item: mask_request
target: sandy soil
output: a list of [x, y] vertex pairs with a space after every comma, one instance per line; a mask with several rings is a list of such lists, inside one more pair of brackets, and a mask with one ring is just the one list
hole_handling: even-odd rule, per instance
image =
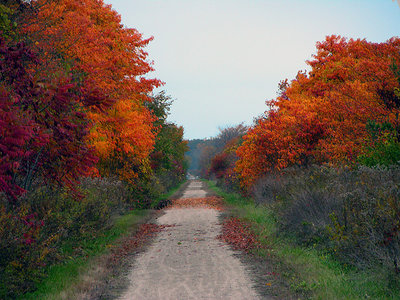
[[[130, 285], [119, 299], [260, 299], [250, 279], [248, 271], [228, 245], [224, 244], [216, 238], [221, 232], [219, 221], [220, 210], [205, 208], [172, 208], [165, 209], [165, 213], [156, 220], [161, 225], [175, 225], [160, 232], [148, 249], [136, 257], [134, 265], [129, 275]], [[208, 194], [202, 187], [202, 181], [191, 181], [183, 194], [182, 198], [203, 198]]]

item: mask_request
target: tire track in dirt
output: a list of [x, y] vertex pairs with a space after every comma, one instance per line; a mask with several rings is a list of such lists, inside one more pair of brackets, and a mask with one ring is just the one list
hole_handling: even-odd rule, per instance
[[[219, 220], [221, 212], [215, 197], [210, 197], [210, 203], [206, 203], [207, 195], [202, 182], [194, 180], [190, 182], [181, 198], [177, 200], [177, 205], [165, 209], [163, 215], [157, 218], [157, 224], [170, 226], [161, 231], [146, 251], [138, 255], [128, 276], [130, 283], [128, 288], [119, 299], [133, 299], [260, 299], [251, 282], [249, 273], [230, 247], [217, 238], [221, 233], [221, 226]], [[193, 208], [188, 204], [193, 198]]]

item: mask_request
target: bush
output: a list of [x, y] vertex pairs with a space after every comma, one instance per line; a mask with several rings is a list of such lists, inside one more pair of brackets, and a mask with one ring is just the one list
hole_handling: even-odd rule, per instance
[[318, 167], [314, 166], [307, 169], [296, 168], [288, 169], [276, 174], [267, 175], [256, 184], [253, 193], [257, 204], [269, 204], [280, 216], [280, 233], [295, 235], [298, 242], [309, 246], [312, 245], [333, 253], [344, 263], [359, 267], [369, 267], [373, 265], [380, 264], [399, 273], [400, 245], [400, 167], [396, 166], [386, 168], [382, 167], [373, 168], [362, 166], [355, 169], [343, 168]]
[[178, 176], [168, 176], [166, 172], [164, 177], [153, 176], [147, 179], [140, 179], [136, 186], [129, 185], [115, 178], [83, 178], [78, 188], [80, 194], [85, 196], [76, 200], [68, 190], [46, 185], [42, 182], [37, 182], [37, 188], [21, 198], [18, 205], [11, 206], [4, 194], [0, 194], [0, 299], [13, 299], [22, 294], [35, 290], [37, 284], [46, 274], [46, 267], [66, 259], [66, 257], [82, 255], [82, 249], [75, 246], [87, 239], [92, 239], [101, 234], [103, 230], [113, 225], [114, 217], [130, 209], [147, 208], [173, 185], [177, 184], [182, 179]]
[[253, 189], [254, 198], [258, 205], [268, 203], [279, 213], [280, 219], [280, 231], [295, 236], [300, 243], [307, 245], [314, 245], [323, 244], [325, 248], [330, 244], [328, 233], [326, 228], [331, 222], [329, 215], [334, 211], [337, 211], [340, 204], [332, 193], [332, 189], [329, 186], [329, 181], [331, 169], [325, 168], [314, 168], [307, 169], [294, 168], [287, 169], [280, 173], [271, 174], [259, 180]]
[[398, 263], [400, 258], [400, 167], [378, 167], [374, 168], [360, 167], [360, 168], [341, 177], [339, 189], [343, 203], [341, 211], [331, 214], [332, 224], [328, 229], [335, 244], [335, 250], [340, 253], [345, 262], [351, 264], [363, 267], [367, 267], [374, 263], [378, 262], [397, 273], [400, 271]]
[[120, 181], [115, 179], [85, 178], [80, 185], [81, 191], [85, 194], [84, 198], [78, 200], [72, 199], [70, 193], [47, 186], [38, 187], [35, 191], [26, 195], [20, 206], [10, 207], [5, 197], [0, 198], [0, 299], [15, 298], [19, 295], [34, 290], [36, 285], [45, 275], [47, 266], [55, 263], [63, 259], [65, 255], [74, 255], [75, 253], [67, 253], [63, 245], [71, 241], [92, 238], [99, 234], [106, 228], [112, 224], [112, 216], [125, 210], [132, 205], [126, 185]]
[[0, 209], [0, 298], [13, 298], [17, 295], [31, 290], [35, 287], [35, 283], [44, 276], [43, 268], [54, 255], [55, 251], [54, 245], [56, 244], [59, 237], [58, 233], [54, 232], [50, 235], [45, 234], [44, 226], [44, 222], [38, 219], [38, 215], [32, 212], [28, 206], [24, 205], [10, 212], [3, 205]]

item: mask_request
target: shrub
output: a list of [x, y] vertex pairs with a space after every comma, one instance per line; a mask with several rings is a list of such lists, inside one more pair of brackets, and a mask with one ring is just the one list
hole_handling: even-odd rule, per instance
[[11, 212], [6, 210], [5, 206], [0, 207], [0, 298], [15, 298], [15, 296], [31, 290], [35, 287], [35, 283], [44, 276], [44, 267], [54, 254], [55, 250], [54, 246], [60, 236], [55, 232], [51, 235], [45, 234], [44, 226], [44, 222], [38, 219], [37, 214], [33, 213], [27, 204]]
[[[112, 224], [114, 214], [121, 212], [131, 206], [128, 189], [124, 183], [116, 179], [84, 178], [79, 188], [85, 197], [79, 200], [71, 199], [71, 194], [67, 191], [56, 188], [41, 185], [32, 192], [26, 195], [22, 205], [11, 207], [5, 197], [0, 194], [0, 299], [14, 298], [29, 291], [34, 290], [36, 285], [46, 274], [46, 266], [53, 264], [65, 258], [66, 253], [63, 247], [66, 242], [92, 238], [99, 234], [106, 228]], [[75, 253], [68, 253], [69, 256]]]
[[335, 242], [335, 250], [340, 253], [345, 262], [351, 264], [363, 267], [369, 266], [375, 262], [379, 262], [399, 274], [400, 244], [400, 168], [395, 166], [387, 168], [383, 167], [370, 168], [362, 167], [341, 177], [340, 187], [343, 204], [341, 211], [331, 214], [332, 224], [329, 228], [332, 238]]
[[285, 170], [280, 173], [267, 175], [254, 186], [253, 193], [257, 204], [267, 204], [275, 210], [280, 216], [280, 233], [294, 235], [299, 243], [316, 246], [333, 253], [344, 263], [359, 267], [370, 267], [379, 263], [389, 269], [399, 272], [400, 247], [400, 167], [396, 166], [388, 167], [377, 167], [373, 168], [361, 166], [355, 169], [343, 168], [318, 167], [314, 166], [307, 169], [295, 168]]

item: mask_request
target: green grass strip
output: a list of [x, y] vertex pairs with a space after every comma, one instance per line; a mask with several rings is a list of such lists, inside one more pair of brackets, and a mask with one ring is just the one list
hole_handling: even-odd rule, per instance
[[82, 239], [78, 245], [77, 241], [69, 241], [64, 247], [68, 248], [70, 243], [82, 248], [84, 254], [77, 257], [72, 257], [60, 264], [49, 266], [48, 275], [45, 280], [40, 283], [37, 290], [32, 293], [23, 295], [18, 299], [59, 299], [62, 292], [73, 286], [79, 279], [80, 275], [86, 271], [94, 258], [107, 252], [112, 243], [117, 239], [129, 233], [149, 212], [145, 210], [134, 210], [125, 215], [121, 216], [115, 220], [113, 227], [104, 231], [99, 235], [93, 238]]
[[400, 287], [397, 282], [392, 282], [384, 270], [360, 270], [350, 269], [337, 262], [332, 256], [327, 255], [316, 249], [308, 249], [297, 245], [289, 238], [282, 238], [277, 233], [277, 218], [272, 210], [265, 206], [256, 206], [251, 199], [247, 199], [237, 194], [224, 192], [216, 186], [214, 182], [208, 181], [209, 187], [225, 200], [234, 215], [250, 223], [260, 242], [268, 246], [268, 249], [257, 250], [256, 254], [263, 257], [272, 257], [274, 265], [289, 285], [292, 292], [305, 298], [316, 299], [400, 299]]

